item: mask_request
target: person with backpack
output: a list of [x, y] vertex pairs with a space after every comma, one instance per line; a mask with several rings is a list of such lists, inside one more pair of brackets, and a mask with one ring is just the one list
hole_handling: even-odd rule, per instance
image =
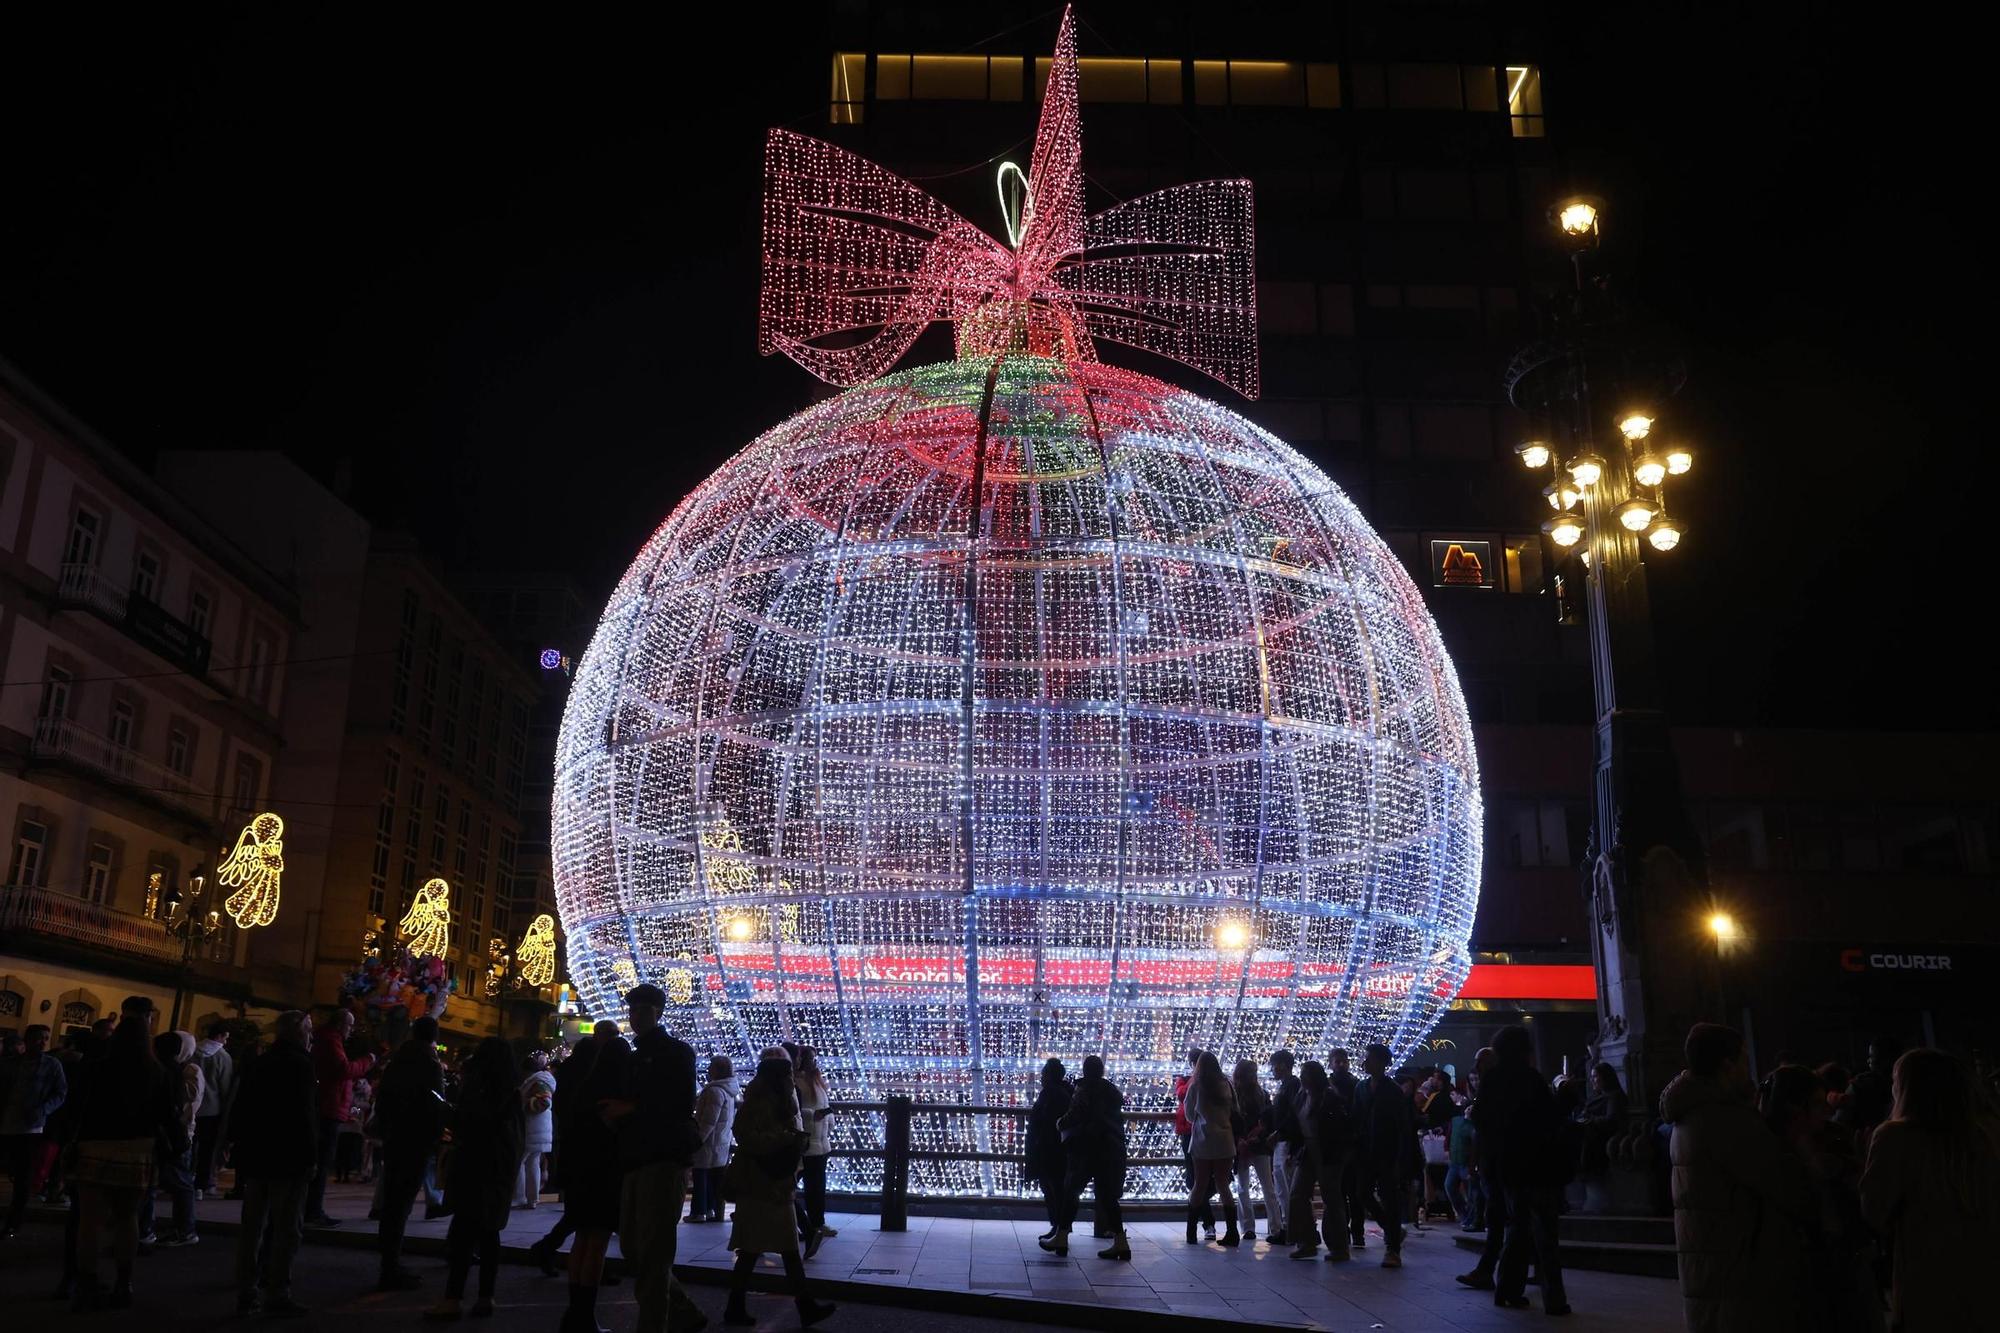
[[198, 1113], [205, 1093], [202, 1069], [195, 1057], [196, 1042], [191, 1032], [172, 1031], [154, 1037], [154, 1052], [168, 1076], [177, 1128], [174, 1133], [161, 1135], [155, 1149], [156, 1187], [169, 1196], [173, 1229], [164, 1236], [154, 1234], [155, 1192], [148, 1190], [141, 1206], [140, 1227], [142, 1245], [184, 1246], [198, 1243], [194, 1211], [193, 1147]]
[[1400, 1268], [1404, 1235], [1402, 1223], [1407, 1205], [1407, 1183], [1415, 1178], [1418, 1158], [1414, 1109], [1409, 1098], [1388, 1074], [1392, 1055], [1387, 1046], [1375, 1042], [1367, 1045], [1363, 1067], [1367, 1077], [1358, 1092], [1355, 1105], [1357, 1136], [1355, 1161], [1360, 1192], [1365, 1202], [1373, 1204], [1382, 1228], [1387, 1251], [1382, 1262], [1383, 1268]]
[[[1324, 1234], [1328, 1261], [1347, 1261], [1351, 1253], [1342, 1182], [1352, 1153], [1353, 1121], [1351, 1104], [1320, 1063], [1308, 1059], [1301, 1068], [1300, 1085], [1288, 1124], [1292, 1190], [1287, 1206], [1287, 1229], [1295, 1260], [1311, 1260], [1317, 1256], [1319, 1237]], [[1315, 1227], [1312, 1193], [1317, 1186], [1324, 1203], [1324, 1223]]]
[[1113, 1239], [1112, 1245], [1098, 1253], [1101, 1259], [1129, 1261], [1132, 1257], [1119, 1203], [1124, 1189], [1127, 1159], [1122, 1092], [1106, 1076], [1102, 1056], [1086, 1056], [1069, 1105], [1057, 1124], [1068, 1158], [1062, 1194], [1063, 1207], [1052, 1236], [1039, 1242], [1040, 1248], [1058, 1255], [1067, 1255], [1069, 1237], [1085, 1186], [1093, 1188], [1096, 1212], [1103, 1228]]

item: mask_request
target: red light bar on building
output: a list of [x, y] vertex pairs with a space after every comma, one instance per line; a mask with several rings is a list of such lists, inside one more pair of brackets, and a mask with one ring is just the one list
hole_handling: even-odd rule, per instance
[[1596, 997], [1595, 972], [1591, 965], [1515, 964], [1474, 964], [1457, 998], [1479, 1000], [1568, 1000], [1593, 1001]]

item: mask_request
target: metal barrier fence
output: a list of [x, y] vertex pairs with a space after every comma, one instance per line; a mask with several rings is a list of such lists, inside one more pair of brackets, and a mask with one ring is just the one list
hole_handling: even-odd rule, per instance
[[[892, 1096], [882, 1101], [837, 1101], [829, 1104], [831, 1112], [883, 1115], [883, 1148], [832, 1149], [828, 1156], [853, 1159], [883, 1159], [880, 1230], [906, 1232], [909, 1168], [911, 1161], [996, 1162], [1024, 1164], [1024, 1155], [975, 1150], [934, 1151], [913, 1148], [911, 1132], [913, 1118], [920, 1115], [1028, 1118], [1032, 1107], [935, 1103], [918, 1104], [906, 1096]], [[1126, 1165], [1131, 1168], [1183, 1166], [1182, 1157], [1130, 1156]], [[1122, 1118], [1128, 1122], [1171, 1122], [1175, 1116], [1169, 1111], [1125, 1111]]]

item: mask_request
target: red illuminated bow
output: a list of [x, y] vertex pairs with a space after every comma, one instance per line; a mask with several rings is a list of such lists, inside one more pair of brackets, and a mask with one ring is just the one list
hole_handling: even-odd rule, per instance
[[762, 353], [782, 352], [819, 377], [841, 386], [862, 383], [887, 371], [932, 321], [953, 322], [959, 356], [1007, 350], [1093, 360], [1092, 336], [1179, 360], [1254, 399], [1258, 393], [1251, 185], [1243, 180], [1196, 182], [1151, 193], [1089, 217], [1084, 216], [1074, 24], [1066, 9], [1045, 93], [1020, 219], [1008, 218], [1013, 247], [995, 240], [910, 183], [832, 144], [777, 129], [767, 136], [759, 347]]

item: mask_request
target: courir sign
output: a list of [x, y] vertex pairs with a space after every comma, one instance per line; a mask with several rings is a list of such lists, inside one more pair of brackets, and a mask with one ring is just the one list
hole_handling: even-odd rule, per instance
[[1849, 947], [1840, 952], [1840, 966], [1848, 972], [1950, 972], [1953, 967], [1952, 955], [1945, 953], [1921, 953]]

